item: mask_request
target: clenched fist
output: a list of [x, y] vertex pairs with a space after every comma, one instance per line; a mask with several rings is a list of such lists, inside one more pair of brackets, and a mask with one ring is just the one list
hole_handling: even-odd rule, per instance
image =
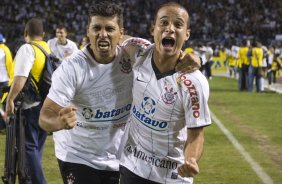
[[179, 167], [178, 168], [178, 172], [181, 177], [193, 177], [199, 173], [199, 168], [195, 158], [191, 158], [191, 160], [190, 158], [188, 162], [187, 159], [184, 164]]
[[65, 130], [66, 129], [71, 129], [76, 126], [77, 122], [76, 112], [77, 108], [73, 106], [69, 106], [64, 108], [59, 111], [59, 119], [62, 124]]

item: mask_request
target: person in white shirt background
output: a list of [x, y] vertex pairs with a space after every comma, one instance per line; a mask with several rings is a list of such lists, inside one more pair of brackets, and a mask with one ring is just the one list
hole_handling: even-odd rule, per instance
[[64, 59], [72, 54], [78, 50], [76, 43], [67, 38], [67, 30], [65, 26], [61, 25], [58, 25], [56, 29], [56, 37], [51, 39], [47, 42], [49, 47], [54, 55], [62, 61]]

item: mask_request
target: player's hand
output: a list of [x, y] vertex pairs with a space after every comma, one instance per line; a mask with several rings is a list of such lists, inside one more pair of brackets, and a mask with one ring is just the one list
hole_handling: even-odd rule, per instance
[[175, 68], [177, 70], [175, 71], [186, 72], [191, 73], [197, 70], [201, 67], [201, 61], [198, 55], [191, 53], [186, 53], [182, 51], [179, 58], [180, 62], [179, 61]]
[[6, 110], [7, 116], [11, 116], [14, 115], [14, 102], [11, 100], [7, 100], [6, 105], [5, 112]]
[[59, 116], [60, 122], [61, 122], [64, 129], [71, 129], [76, 126], [77, 122], [76, 112], [77, 108], [73, 106], [69, 106], [64, 108], [59, 111]]
[[178, 174], [182, 177], [193, 177], [199, 173], [199, 167], [197, 163], [195, 158], [191, 158], [191, 160], [190, 158], [188, 162], [187, 159], [184, 164], [179, 167], [178, 168]]

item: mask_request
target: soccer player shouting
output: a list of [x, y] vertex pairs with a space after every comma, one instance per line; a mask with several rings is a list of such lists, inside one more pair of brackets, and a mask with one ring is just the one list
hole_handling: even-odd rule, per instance
[[186, 73], [176, 72], [175, 67], [179, 59], [181, 53], [181, 49], [184, 43], [190, 37], [189, 20], [189, 16], [187, 10], [177, 3], [168, 3], [163, 5], [158, 9], [152, 30], [155, 44], [141, 51], [137, 55], [135, 52], [135, 64], [133, 68], [134, 77], [133, 84], [133, 101], [131, 111], [131, 121], [127, 126], [126, 130], [128, 135], [122, 155], [120, 169], [121, 177], [120, 184], [166, 183], [193, 183], [193, 176], [199, 173], [199, 168], [197, 162], [200, 158], [202, 153], [204, 140], [204, 127], [211, 124], [210, 114], [208, 106], [209, 86], [207, 81], [200, 71], [196, 71], [190, 74]]

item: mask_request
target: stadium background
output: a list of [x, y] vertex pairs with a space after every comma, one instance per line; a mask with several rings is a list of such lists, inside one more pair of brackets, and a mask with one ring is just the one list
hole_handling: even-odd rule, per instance
[[[183, 5], [189, 10], [191, 21], [191, 30], [192, 32], [189, 44], [199, 40], [206, 42], [214, 42], [217, 44], [225, 45], [230, 43], [239, 45], [243, 38], [254, 39], [260, 39], [264, 45], [276, 44], [276, 46], [280, 44], [275, 38], [281, 32], [282, 19], [280, 15], [282, 14], [282, 1], [262, 0], [247, 1], [243, 0], [178, 0], [177, 2]], [[57, 25], [62, 24], [68, 28], [70, 38], [79, 44], [85, 33], [87, 22], [88, 7], [92, 1], [86, 0], [23, 0], [19, 1], [13, 0], [1, 0], [0, 13], [0, 31], [6, 39], [6, 43], [14, 53], [23, 41], [23, 31], [26, 21], [30, 18], [36, 16], [45, 19], [45, 31], [46, 29], [45, 41], [55, 36], [55, 29]], [[149, 29], [154, 16], [155, 9], [161, 4], [168, 1], [162, 0], [125, 0], [120, 2], [124, 5], [124, 26], [127, 34], [146, 38], [151, 40], [149, 33]]]
[[[205, 184], [237, 184], [241, 183], [256, 184], [263, 184], [282, 183], [282, 152], [281, 95], [270, 91], [263, 93], [250, 93], [238, 92], [236, 79], [216, 77], [209, 81], [211, 89], [210, 105], [211, 109], [251, 156], [256, 161], [260, 164], [265, 172], [270, 176], [270, 180], [262, 180], [247, 163], [245, 158], [234, 148], [215, 123], [205, 131], [205, 151], [200, 163], [201, 173], [196, 178], [196, 183]], [[232, 42], [239, 46], [242, 38], [259, 38], [265, 46], [272, 44], [281, 48], [280, 42], [274, 38], [282, 33], [281, 29], [282, 1], [260, 0], [247, 1], [241, 0], [183, 0], [178, 2], [184, 5], [190, 11], [192, 35], [188, 43], [201, 41], [208, 42], [213, 42], [224, 45]], [[23, 43], [23, 31], [26, 21], [33, 16], [45, 18], [46, 40], [55, 36], [55, 26], [62, 23], [67, 26], [69, 33], [69, 38], [79, 43], [85, 33], [87, 21], [87, 10], [90, 2], [83, 0], [78, 1], [70, 0], [0, 0], [0, 32], [5, 36], [7, 45], [14, 51]], [[167, 1], [161, 0], [123, 0], [125, 19], [124, 23], [127, 34], [148, 38], [152, 38], [149, 34], [149, 28], [154, 15], [154, 11], [158, 5]], [[49, 184], [57, 184], [61, 182], [53, 145], [52, 136], [48, 136], [43, 158], [44, 171]], [[0, 176], [3, 176], [3, 168], [5, 148], [5, 134], [0, 132]]]

